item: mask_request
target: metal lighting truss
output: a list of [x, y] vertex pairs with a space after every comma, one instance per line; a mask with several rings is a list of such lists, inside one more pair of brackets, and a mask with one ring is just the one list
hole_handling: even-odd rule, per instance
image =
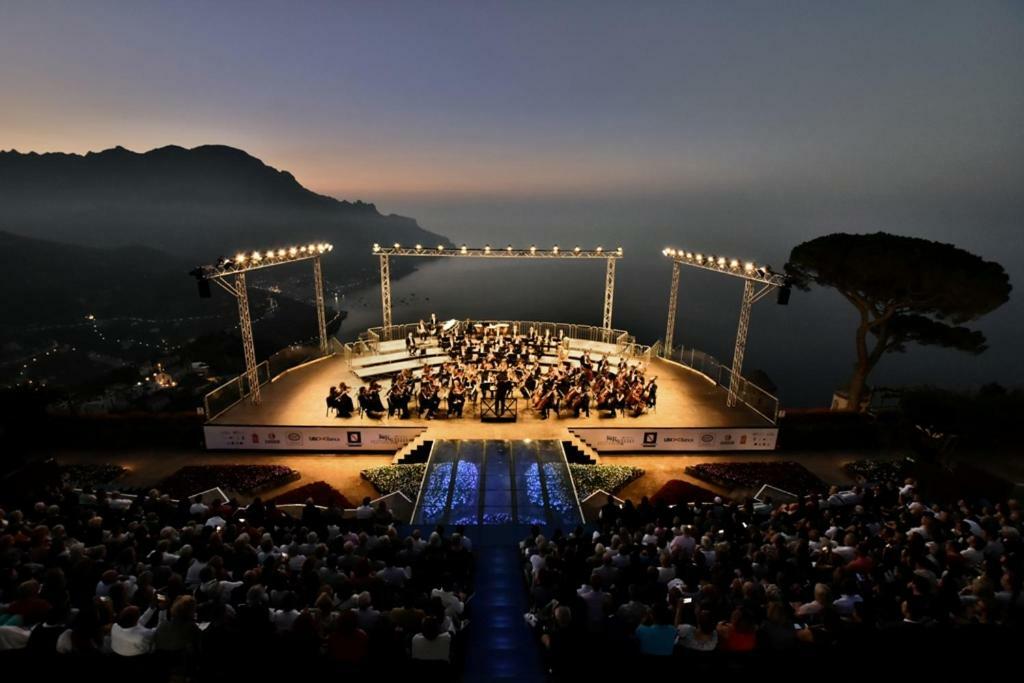
[[245, 361], [245, 374], [249, 400], [256, 406], [261, 402], [260, 388], [245, 273], [285, 264], [313, 260], [314, 285], [320, 349], [323, 355], [328, 351], [321, 262], [321, 256], [334, 248], [330, 243], [313, 243], [264, 251], [240, 252], [233, 258], [222, 258], [212, 265], [200, 266], [190, 273], [199, 280], [213, 282], [237, 299], [239, 322]]
[[677, 307], [680, 269], [684, 265], [733, 276], [744, 280], [744, 285], [734, 350], [727, 403], [729, 407], [735, 406], [742, 379], [742, 367], [748, 335], [752, 305], [776, 289], [786, 286], [786, 279], [784, 275], [772, 272], [767, 266], [759, 266], [752, 262], [670, 248], [665, 248], [663, 254], [672, 259], [673, 267], [669, 298], [669, 306], [664, 347], [667, 354], [671, 355]]
[[441, 257], [535, 259], [604, 259], [606, 263], [604, 303], [602, 325], [609, 336], [611, 332], [615, 281], [615, 261], [623, 256], [622, 247], [606, 250], [602, 247], [591, 249], [582, 249], [578, 246], [571, 249], [562, 249], [557, 246], [547, 249], [531, 246], [527, 248], [515, 248], [510, 245], [503, 248], [486, 245], [480, 248], [466, 246], [448, 247], [441, 245], [430, 247], [419, 245], [404, 247], [397, 243], [389, 247], [374, 243], [372, 251], [380, 260], [382, 313], [384, 329], [392, 326], [390, 267], [390, 258], [394, 256], [403, 257]]

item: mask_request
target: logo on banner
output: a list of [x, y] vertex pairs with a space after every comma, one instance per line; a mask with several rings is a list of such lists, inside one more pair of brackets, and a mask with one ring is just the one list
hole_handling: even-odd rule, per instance
[[258, 433], [252, 433], [251, 436], [251, 442], [254, 444], [259, 444], [260, 440], [259, 435]]
[[706, 444], [710, 444], [714, 442], [715, 438], [715, 434], [711, 433], [706, 433], [701, 436], [701, 441]]
[[643, 447], [655, 447], [657, 444], [657, 432], [644, 432], [643, 437]]
[[347, 442], [349, 446], [362, 446], [362, 436], [360, 431], [347, 431]]
[[301, 440], [301, 434], [297, 432], [290, 432], [287, 437], [289, 441], [296, 442]]

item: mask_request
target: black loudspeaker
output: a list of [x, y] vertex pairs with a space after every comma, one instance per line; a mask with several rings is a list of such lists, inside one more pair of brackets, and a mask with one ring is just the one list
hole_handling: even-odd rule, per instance
[[783, 306], [788, 305], [791, 293], [791, 288], [788, 284], [778, 289], [777, 296], [777, 304]]
[[209, 280], [205, 279], [198, 279], [197, 281], [199, 297], [202, 298], [211, 298], [212, 294]]

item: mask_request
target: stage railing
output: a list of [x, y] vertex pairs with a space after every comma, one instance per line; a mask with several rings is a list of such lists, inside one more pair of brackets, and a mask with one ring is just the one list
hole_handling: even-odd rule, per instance
[[[518, 326], [520, 334], [527, 335], [531, 327], [536, 328], [538, 335], [543, 337], [547, 332], [552, 337], [569, 337], [585, 341], [610, 343], [616, 345], [635, 342], [634, 338], [625, 330], [617, 329], [607, 330], [602, 327], [590, 325], [526, 320], [489, 320], [465, 319], [457, 322], [464, 328], [470, 324]], [[359, 337], [371, 345], [384, 341], [391, 341], [405, 338], [409, 332], [418, 334], [418, 322], [370, 328]]]
[[[681, 346], [668, 352], [658, 342], [659, 356], [686, 366], [700, 373], [716, 384], [728, 390], [734, 374], [731, 367], [722, 363], [715, 357], [696, 349]], [[735, 385], [737, 399], [745, 405], [773, 423], [777, 422], [779, 413], [779, 399], [775, 396], [738, 374]]]
[[[347, 358], [353, 355], [361, 355], [370, 349], [365, 343], [343, 344], [333, 337], [328, 338], [328, 354], [322, 354], [319, 344], [291, 345], [275, 353], [257, 365], [258, 382], [261, 386], [272, 381], [293, 368], [324, 358], [340, 354]], [[251, 394], [251, 390], [247, 375], [243, 373], [205, 394], [203, 401], [204, 414], [207, 420], [212, 420]]]
[[[276, 378], [286, 371], [314, 360], [324, 357], [318, 345], [291, 345], [271, 355], [267, 360], [271, 379]], [[330, 343], [328, 346], [330, 351]]]
[[[210, 421], [251, 394], [247, 375], [243, 373], [214, 389], [204, 396], [204, 409], [206, 418]], [[257, 365], [257, 373], [260, 385], [269, 382], [271, 378], [269, 364], [266, 360]]]

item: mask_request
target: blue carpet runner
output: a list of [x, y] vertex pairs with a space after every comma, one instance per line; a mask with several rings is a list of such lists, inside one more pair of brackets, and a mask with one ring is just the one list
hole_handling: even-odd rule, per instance
[[518, 681], [524, 683], [542, 683], [545, 679], [539, 647], [523, 618], [528, 607], [516, 547], [516, 542], [526, 535], [527, 527], [515, 525], [477, 526], [468, 532], [477, 554], [476, 591], [471, 603], [471, 620], [469, 625], [464, 680], [468, 682]]

